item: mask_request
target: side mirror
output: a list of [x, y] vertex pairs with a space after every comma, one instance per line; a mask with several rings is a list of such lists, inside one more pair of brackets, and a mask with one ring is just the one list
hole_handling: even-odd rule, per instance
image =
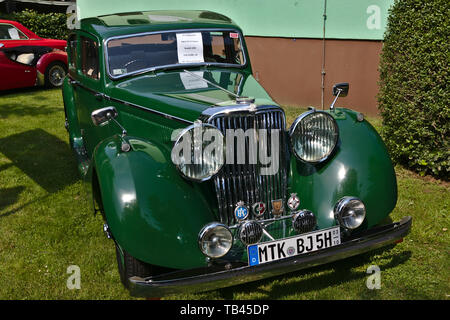
[[349, 89], [349, 83], [338, 83], [333, 86], [332, 91], [333, 95], [336, 96], [344, 97], [347, 96]]
[[116, 118], [118, 115], [117, 110], [113, 107], [106, 107], [99, 109], [95, 110], [91, 113], [91, 117], [92, 121], [95, 126], [99, 126], [107, 124], [110, 120]]
[[349, 89], [349, 84], [347, 83], [338, 83], [333, 86], [332, 91], [333, 95], [336, 96], [330, 107], [330, 111], [334, 111], [334, 106], [337, 100], [340, 96], [343, 97], [347, 96]]

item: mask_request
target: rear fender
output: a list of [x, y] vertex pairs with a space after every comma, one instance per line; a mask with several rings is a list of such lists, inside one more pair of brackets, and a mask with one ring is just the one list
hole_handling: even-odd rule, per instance
[[66, 66], [67, 66], [67, 53], [63, 51], [52, 51], [41, 56], [38, 61], [36, 67], [38, 71], [42, 74], [45, 74], [45, 72], [50, 64], [51, 63], [55, 61], [58, 61], [62, 63]]
[[100, 143], [94, 150], [93, 161], [99, 184], [105, 217], [115, 241], [124, 249], [137, 259], [152, 264], [173, 268], [191, 268], [205, 265], [205, 258], [201, 253], [198, 246], [198, 234], [205, 224], [214, 220], [214, 215], [207, 200], [197, 184], [187, 181], [180, 176], [170, 159], [170, 154], [166, 147], [131, 137], [126, 137], [133, 150], [129, 152], [121, 152], [121, 140], [120, 136], [114, 136]]

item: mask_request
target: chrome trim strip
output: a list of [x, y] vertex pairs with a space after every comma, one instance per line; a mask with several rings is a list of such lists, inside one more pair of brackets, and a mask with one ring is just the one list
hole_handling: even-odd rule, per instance
[[[237, 105], [219, 106], [215, 105], [210, 107], [206, 109], [202, 112], [202, 116], [207, 117], [208, 120], [211, 120], [216, 117], [222, 115], [229, 115], [230, 113], [239, 112], [251, 113], [252, 112], [259, 114], [259, 113], [273, 110], [274, 111], [279, 110], [283, 110], [279, 106], [273, 105], [265, 105], [247, 104], [241, 105], [243, 104], [235, 104]], [[268, 126], [263, 126], [266, 127]]]
[[142, 106], [135, 104], [119, 99], [111, 97], [100, 92], [94, 90], [82, 84], [78, 81], [69, 76], [69, 81], [71, 85], [77, 86], [82, 88], [86, 90], [95, 95], [99, 95], [104, 99], [110, 101], [122, 104], [131, 107], [139, 109], [148, 112], [161, 116], [167, 119], [174, 120], [191, 126], [194, 122], [168, 114], [152, 109]]
[[[171, 68], [175, 68], [203, 66], [217, 66], [239, 68], [245, 68], [247, 65], [247, 53], [242, 44], [244, 44], [243, 37], [240, 31], [235, 29], [225, 28], [202, 28], [198, 29], [181, 29], [165, 30], [131, 34], [110, 37], [110, 38], [103, 40], [103, 49], [105, 61], [105, 65], [106, 71], [108, 75], [112, 80], [116, 80], [133, 75], [148, 72], [153, 72], [162, 69]], [[241, 49], [243, 53], [244, 63], [240, 65], [235, 64], [221, 63], [207, 63], [177, 64], [166, 65], [148, 68], [117, 76], [115, 76], [110, 73], [109, 62], [108, 46], [108, 42], [112, 40], [136, 37], [149, 35], [156, 34], [168, 33], [197, 32], [202, 32], [204, 31], [209, 31], [213, 32], [220, 31], [226, 31], [235, 32], [239, 34], [239, 38], [241, 45]]]
[[135, 104], [122, 100], [108, 96], [105, 95], [104, 98], [110, 101], [115, 102], [122, 104], [148, 112], [161, 116], [167, 119], [173, 120], [186, 124], [191, 125], [195, 122], [181, 118], [171, 115], [152, 109], [142, 106]]

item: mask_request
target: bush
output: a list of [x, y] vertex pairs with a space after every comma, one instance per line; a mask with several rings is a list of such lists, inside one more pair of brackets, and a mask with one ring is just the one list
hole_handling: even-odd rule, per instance
[[380, 92], [378, 98], [380, 111], [383, 118], [382, 135], [394, 160], [423, 175], [430, 174], [448, 181], [450, 169], [450, 148], [449, 143], [450, 109], [449, 71], [450, 49], [450, 25], [449, 21], [450, 5], [449, 0], [396, 0], [390, 12], [380, 64]]
[[41, 37], [45, 38], [60, 39], [66, 40], [70, 31], [67, 27], [67, 20], [68, 16], [63, 13], [50, 13], [42, 14], [32, 10], [27, 9], [13, 15], [14, 19]]

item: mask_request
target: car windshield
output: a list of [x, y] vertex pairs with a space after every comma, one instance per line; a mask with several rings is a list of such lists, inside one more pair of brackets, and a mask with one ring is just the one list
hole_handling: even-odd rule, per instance
[[163, 67], [186, 65], [218, 64], [222, 65], [241, 66], [245, 64], [245, 59], [242, 47], [239, 33], [235, 31], [197, 31], [172, 32], [166, 32], [137, 35], [126, 37], [114, 38], [107, 41], [107, 52], [109, 73], [111, 77], [117, 78], [134, 73], [150, 69], [157, 69]]

